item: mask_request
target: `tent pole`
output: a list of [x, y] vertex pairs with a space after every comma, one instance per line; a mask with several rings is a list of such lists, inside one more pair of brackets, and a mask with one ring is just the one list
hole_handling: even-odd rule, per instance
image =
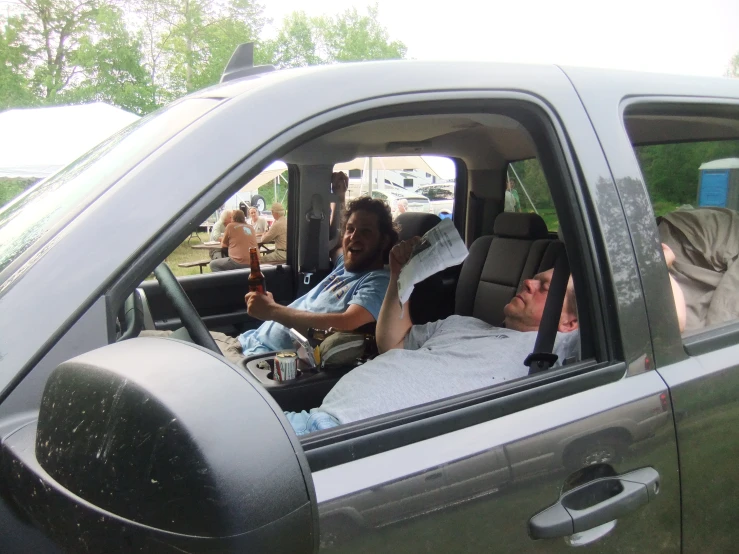
[[509, 164], [509, 166], [513, 172], [517, 180], [529, 201], [536, 214], [538, 214], [538, 211], [535, 206], [531, 198], [525, 188], [521, 180], [512, 164]]

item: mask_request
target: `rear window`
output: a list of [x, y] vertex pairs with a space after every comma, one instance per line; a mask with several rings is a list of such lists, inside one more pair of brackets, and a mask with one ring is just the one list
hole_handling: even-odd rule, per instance
[[544, 219], [550, 232], [556, 232], [559, 228], [558, 218], [547, 181], [540, 163], [537, 158], [509, 163], [507, 174], [508, 183], [506, 193], [505, 210], [529, 213], [536, 213]]

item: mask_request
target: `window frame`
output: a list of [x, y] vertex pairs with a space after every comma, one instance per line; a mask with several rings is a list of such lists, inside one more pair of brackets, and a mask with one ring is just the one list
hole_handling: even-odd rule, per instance
[[[619, 111], [619, 117], [625, 135], [630, 145], [635, 166], [639, 173], [644, 193], [649, 200], [649, 206], [654, 224], [655, 233], [659, 236], [653, 204], [636, 149], [641, 146], [681, 143], [694, 143], [724, 140], [739, 140], [739, 135], [733, 139], [721, 138], [714, 139], [704, 138], [695, 141], [681, 140], [670, 142], [651, 142], [637, 145], [632, 141], [625, 124], [629, 110], [647, 114], [653, 109], [653, 113], [667, 114], [670, 107], [675, 107], [668, 113], [678, 116], [680, 110], [701, 108], [701, 115], [720, 118], [726, 115], [717, 112], [734, 112], [739, 120], [739, 101], [727, 98], [702, 97], [642, 96], [634, 96], [622, 100]], [[733, 320], [702, 329], [687, 331], [680, 335], [683, 351], [690, 356], [698, 356], [739, 344], [739, 319]], [[677, 322], [676, 309], [672, 306], [672, 313]], [[669, 270], [665, 267], [663, 271], [666, 276]]]

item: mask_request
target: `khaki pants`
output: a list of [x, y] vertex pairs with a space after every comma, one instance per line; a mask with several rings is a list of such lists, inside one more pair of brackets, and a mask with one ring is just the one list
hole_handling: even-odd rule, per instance
[[[219, 332], [211, 332], [210, 333], [224, 356], [233, 363], [241, 366], [245, 357], [243, 357], [241, 344], [238, 339]], [[145, 330], [138, 335], [141, 337], [167, 337], [171, 335], [173, 331]]]
[[209, 263], [210, 268], [212, 272], [217, 272], [230, 270], [237, 269], [243, 269], [251, 267], [249, 264], [243, 265], [235, 261], [231, 257], [222, 258], [214, 259]]
[[261, 261], [267, 263], [286, 263], [286, 250], [275, 250], [267, 254], [263, 254], [261, 257]]

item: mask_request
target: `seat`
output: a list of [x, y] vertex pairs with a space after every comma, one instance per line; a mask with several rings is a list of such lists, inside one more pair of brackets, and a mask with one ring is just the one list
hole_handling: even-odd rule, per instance
[[432, 228], [438, 224], [441, 220], [437, 215], [432, 213], [412, 212], [405, 212], [397, 216], [395, 220], [396, 224], [400, 227], [399, 232], [399, 238], [401, 241], [409, 239], [415, 236], [422, 236]]
[[463, 264], [456, 287], [455, 314], [475, 317], [496, 326], [503, 326], [503, 308], [513, 298], [524, 279], [530, 278], [539, 272], [553, 267], [557, 256], [564, 252], [564, 245], [558, 240], [550, 238], [544, 220], [536, 214], [504, 212], [498, 215], [494, 223], [494, 235], [479, 237], [471, 246], [468, 257]]

